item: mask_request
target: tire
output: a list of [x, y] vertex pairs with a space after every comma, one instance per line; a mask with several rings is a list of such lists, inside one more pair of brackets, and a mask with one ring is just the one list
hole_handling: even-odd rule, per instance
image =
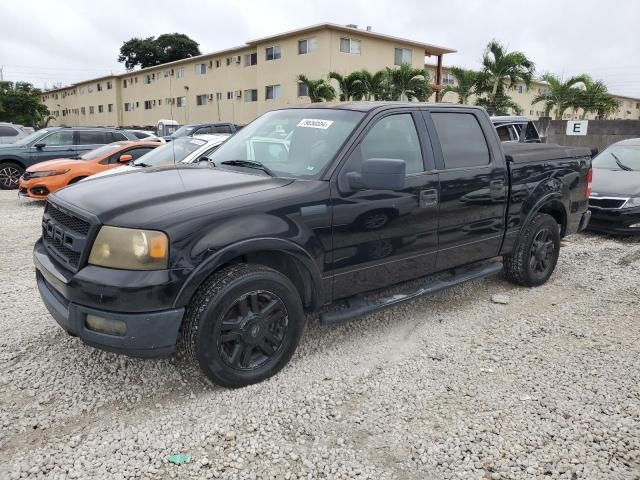
[[202, 284], [188, 305], [181, 333], [182, 345], [188, 355], [199, 364], [202, 371], [211, 381], [225, 387], [235, 388], [257, 383], [274, 375], [286, 365], [294, 353], [306, 325], [306, 318], [298, 291], [288, 278], [275, 270], [261, 265], [237, 264], [225, 268], [215, 273]]
[[17, 164], [10, 162], [0, 162], [0, 189], [5, 190], [9, 190], [18, 188], [18, 180], [24, 172], [24, 168]]
[[543, 284], [550, 278], [556, 266], [560, 249], [560, 235], [558, 225], [554, 218], [546, 214], [536, 214], [525, 228], [515, 246], [513, 252], [504, 259], [504, 269], [506, 278], [511, 282], [519, 285], [531, 287]]

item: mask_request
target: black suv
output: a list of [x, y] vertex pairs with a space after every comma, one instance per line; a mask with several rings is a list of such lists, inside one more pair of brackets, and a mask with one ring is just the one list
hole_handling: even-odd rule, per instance
[[125, 130], [114, 128], [70, 127], [54, 127], [39, 130], [10, 145], [0, 145], [0, 189], [17, 189], [18, 180], [26, 168], [42, 161], [60, 158], [77, 158], [84, 153], [105, 144], [117, 141], [138, 140], [134, 134]]

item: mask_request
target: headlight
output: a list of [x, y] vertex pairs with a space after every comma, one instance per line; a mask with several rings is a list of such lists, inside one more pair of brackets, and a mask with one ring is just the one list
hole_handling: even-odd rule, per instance
[[621, 208], [627, 208], [640, 207], [640, 197], [630, 197]]
[[28, 172], [30, 178], [38, 178], [52, 176], [59, 175], [67, 173], [70, 169], [60, 169], [62, 170], [40, 171], [32, 172]]
[[141, 270], [156, 270], [168, 268], [168, 236], [163, 232], [148, 230], [141, 230], [108, 226], [102, 226], [93, 245], [88, 262], [90, 264], [118, 269]]

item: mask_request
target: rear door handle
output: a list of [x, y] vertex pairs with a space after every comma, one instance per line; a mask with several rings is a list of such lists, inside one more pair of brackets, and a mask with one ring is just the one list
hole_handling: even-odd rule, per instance
[[439, 193], [437, 189], [429, 189], [420, 191], [419, 200], [420, 198], [419, 204], [420, 208], [424, 208], [437, 206], [439, 202]]

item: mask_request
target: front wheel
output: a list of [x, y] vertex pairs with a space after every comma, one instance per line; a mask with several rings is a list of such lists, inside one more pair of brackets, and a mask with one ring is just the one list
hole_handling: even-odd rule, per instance
[[547, 214], [536, 214], [529, 224], [524, 229], [511, 254], [505, 257], [504, 269], [507, 279], [514, 283], [525, 286], [537, 286], [546, 282], [554, 271], [559, 256], [560, 244], [560, 237], [558, 225], [554, 218]]
[[223, 269], [211, 276], [198, 290], [187, 309], [182, 330], [182, 340], [185, 348], [211, 381], [226, 387], [240, 387], [259, 382], [275, 374], [283, 368], [294, 353], [304, 329], [306, 320], [298, 291], [288, 278], [274, 270], [260, 265], [238, 264]]
[[4, 163], [0, 163], [0, 189], [6, 190], [15, 189], [18, 187], [18, 182], [21, 175], [23, 174], [24, 170], [21, 166], [16, 164], [7, 162], [2, 162]]

